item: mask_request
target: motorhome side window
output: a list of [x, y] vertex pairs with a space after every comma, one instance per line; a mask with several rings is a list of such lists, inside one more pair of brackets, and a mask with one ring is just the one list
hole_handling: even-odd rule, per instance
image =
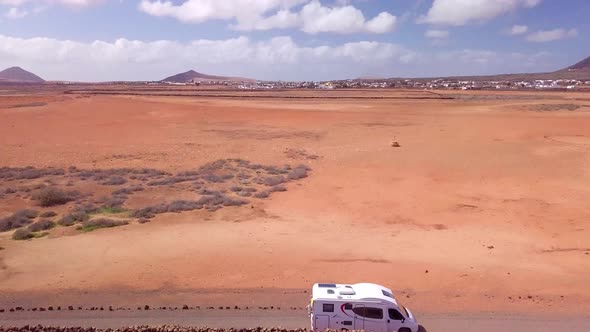
[[389, 318], [395, 320], [404, 320], [405, 318], [398, 310], [394, 309], [390, 309], [388, 310], [389, 314]]
[[367, 307], [356, 307], [352, 309], [354, 313], [359, 316], [374, 319], [383, 319], [383, 310], [379, 308]]
[[334, 312], [334, 304], [323, 304], [323, 312]]

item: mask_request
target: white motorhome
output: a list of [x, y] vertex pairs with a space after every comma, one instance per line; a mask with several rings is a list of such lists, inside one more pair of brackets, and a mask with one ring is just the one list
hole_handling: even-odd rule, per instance
[[364, 330], [368, 332], [417, 332], [419, 327], [413, 314], [406, 308], [397, 302], [391, 290], [380, 285], [369, 283], [347, 284], [336, 284], [321, 283], [313, 285], [311, 302], [308, 307], [308, 311], [311, 321], [311, 331], [323, 331], [327, 329], [342, 330]]

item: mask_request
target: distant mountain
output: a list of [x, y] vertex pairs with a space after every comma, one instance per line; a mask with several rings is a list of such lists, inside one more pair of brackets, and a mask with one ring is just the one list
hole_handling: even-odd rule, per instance
[[[433, 77], [415, 78], [415, 80], [422, 81], [427, 81], [435, 79], [443, 79], [465, 81], [520, 81], [543, 80], [556, 80], [560, 79], [571, 80], [590, 80], [590, 56], [572, 66], [552, 72], [540, 73], [527, 73], [507, 74], [472, 76], [460, 76], [438, 77]], [[402, 79], [400, 78], [392, 78], [395, 79]]]
[[583, 60], [565, 69], [568, 70], [590, 70], [590, 57], [588, 57]]
[[0, 72], [0, 82], [23, 83], [41, 83], [46, 82], [38, 76], [19, 67], [11, 67]]
[[235, 77], [231, 77], [210, 75], [204, 74], [191, 70], [186, 72], [174, 75], [166, 78], [162, 80], [162, 82], [183, 83], [197, 82], [218, 81], [223, 81], [244, 82], [255, 81], [254, 79]]

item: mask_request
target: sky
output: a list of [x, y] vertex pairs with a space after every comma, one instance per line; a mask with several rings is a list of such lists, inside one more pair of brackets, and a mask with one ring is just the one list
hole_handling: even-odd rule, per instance
[[590, 55], [590, 1], [586, 0], [0, 0], [0, 68], [19, 66], [49, 80], [93, 81], [156, 80], [191, 69], [208, 74], [246, 77], [264, 80], [298, 81], [343, 79], [362, 77], [421, 77], [554, 71], [574, 64]]

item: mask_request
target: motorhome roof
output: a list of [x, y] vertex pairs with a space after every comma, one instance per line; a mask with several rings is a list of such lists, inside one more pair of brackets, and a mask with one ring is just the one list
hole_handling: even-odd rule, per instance
[[373, 300], [384, 301], [397, 304], [392, 291], [389, 289], [380, 285], [370, 283], [342, 284], [319, 283], [313, 285], [312, 292], [312, 298], [315, 300], [323, 299], [340, 300]]

